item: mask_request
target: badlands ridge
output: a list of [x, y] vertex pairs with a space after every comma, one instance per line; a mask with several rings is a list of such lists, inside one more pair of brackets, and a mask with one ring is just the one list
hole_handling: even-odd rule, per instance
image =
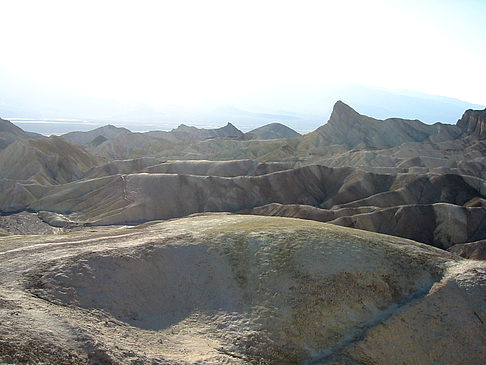
[[169, 132], [133, 133], [110, 125], [90, 131], [47, 137], [26, 132], [7, 121], [0, 120], [0, 329], [0, 361], [8, 363], [91, 364], [295, 363], [374, 364], [402, 363], [481, 364], [486, 356], [486, 263], [486, 217], [486, 111], [467, 110], [456, 125], [426, 125], [419, 121], [393, 118], [382, 121], [363, 116], [342, 102], [337, 102], [327, 124], [303, 136], [276, 122], [244, 134], [230, 123], [220, 129], [199, 129], [183, 125]]

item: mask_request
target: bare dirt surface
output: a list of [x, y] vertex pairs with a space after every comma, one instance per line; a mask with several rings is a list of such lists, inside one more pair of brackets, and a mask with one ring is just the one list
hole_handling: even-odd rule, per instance
[[441, 250], [409, 240], [299, 219], [221, 214], [206, 214], [162, 222], [153, 222], [133, 227], [93, 227], [60, 235], [2, 237], [0, 244], [0, 363], [75, 364], [239, 364], [325, 363], [348, 364], [400, 363], [481, 364], [486, 356], [486, 263], [462, 258]]

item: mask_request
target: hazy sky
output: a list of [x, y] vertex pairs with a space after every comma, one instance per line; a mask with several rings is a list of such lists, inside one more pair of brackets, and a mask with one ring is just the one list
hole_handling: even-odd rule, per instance
[[407, 89], [451, 97], [486, 105], [486, 0], [438, 1], [302, 1], [180, 1], [34, 1], [0, 1], [0, 67], [4, 73], [57, 88], [125, 101], [159, 104], [195, 104], [213, 100], [232, 100], [257, 90], [271, 90], [287, 85], [315, 85], [352, 82], [397, 89]]

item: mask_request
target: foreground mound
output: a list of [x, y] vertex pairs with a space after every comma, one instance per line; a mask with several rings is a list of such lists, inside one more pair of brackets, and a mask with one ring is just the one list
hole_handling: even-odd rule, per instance
[[476, 261], [470, 261], [413, 241], [314, 222], [287, 218], [210, 214], [128, 228], [96, 228], [91, 232], [82, 231], [56, 236], [1, 239], [0, 266], [0, 360], [54, 363], [248, 363], [271, 364], [294, 363], [481, 363], [486, 355], [485, 317], [486, 264]]

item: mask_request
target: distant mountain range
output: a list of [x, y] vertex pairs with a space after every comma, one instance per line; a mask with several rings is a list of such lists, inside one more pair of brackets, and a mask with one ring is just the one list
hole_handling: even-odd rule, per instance
[[466, 109], [483, 109], [483, 106], [451, 98], [403, 90], [392, 90], [360, 85], [340, 85], [316, 87], [295, 86], [257, 93], [232, 101], [221, 102], [215, 101], [204, 106], [165, 105], [162, 99], [159, 106], [143, 105], [96, 98], [27, 85], [16, 85], [14, 80], [0, 91], [0, 115], [11, 120], [25, 130], [45, 134], [64, 134], [76, 130], [85, 131], [108, 124], [114, 124], [134, 131], [171, 130], [182, 123], [200, 128], [215, 128], [230, 122], [245, 132], [270, 123], [281, 123], [301, 133], [307, 133], [322, 125], [331, 112], [334, 101], [340, 99], [356, 108], [365, 114], [381, 118], [395, 117], [399, 118], [418, 119], [429, 125], [438, 121], [451, 124], [455, 123]]

